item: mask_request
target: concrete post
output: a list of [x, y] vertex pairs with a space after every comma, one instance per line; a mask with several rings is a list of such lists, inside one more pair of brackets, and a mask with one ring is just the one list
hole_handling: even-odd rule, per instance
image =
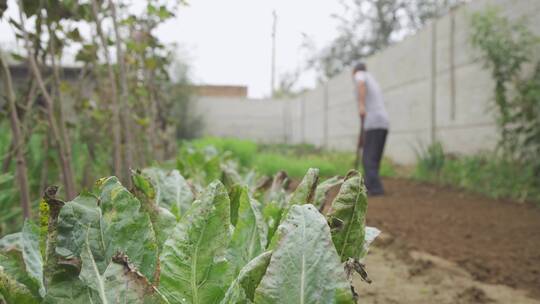
[[328, 122], [329, 117], [328, 113], [329, 107], [329, 98], [328, 87], [328, 83], [327, 81], [324, 85], [323, 96], [323, 110], [322, 108], [323, 116], [323, 146], [325, 149], [328, 148], [329, 124], [329, 120]]
[[456, 85], [455, 76], [456, 78], [455, 71], [455, 8], [451, 8], [450, 13], [450, 33], [449, 37], [450, 41], [449, 46], [449, 58], [450, 64], [449, 62], [450, 84], [450, 103], [451, 101], [450, 110], [450, 119], [455, 121], [456, 117]]
[[283, 100], [282, 103], [283, 103], [282, 108], [283, 131], [283, 142], [287, 144], [289, 140], [289, 135], [290, 115], [290, 106], [291, 100]]
[[306, 143], [305, 134], [305, 103], [306, 101], [305, 94], [302, 96], [301, 103], [300, 119], [301, 125], [301, 143]]
[[431, 123], [430, 134], [431, 144], [433, 144], [437, 141], [436, 134], [437, 122], [436, 117], [437, 112], [436, 103], [436, 98], [437, 90], [436, 92], [437, 69], [437, 22], [433, 20], [431, 31], [432, 29], [431, 44], [431, 73], [430, 77], [431, 103]]

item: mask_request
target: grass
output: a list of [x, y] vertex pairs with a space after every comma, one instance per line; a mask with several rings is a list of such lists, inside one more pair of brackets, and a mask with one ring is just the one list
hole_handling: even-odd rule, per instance
[[531, 166], [506, 159], [491, 153], [487, 153], [471, 156], [463, 156], [459, 157], [445, 154], [441, 144], [436, 144], [418, 153], [417, 165], [412, 177], [417, 180], [440, 183], [441, 184], [455, 186], [494, 198], [508, 198], [522, 202], [529, 201], [540, 203], [540, 182]]
[[[287, 171], [288, 175], [294, 178], [302, 178], [309, 168], [319, 168], [321, 176], [325, 177], [329, 177], [337, 175], [345, 175], [348, 170], [352, 169], [354, 161], [354, 153], [345, 152], [327, 151], [319, 149], [314, 146], [305, 144], [297, 145], [292, 145], [278, 144], [274, 145], [262, 144], [257, 144], [251, 141], [227, 138], [204, 137], [206, 138], [197, 139], [190, 142], [193, 146], [201, 148], [210, 145], [215, 147], [221, 152], [230, 151], [234, 158], [236, 158], [243, 167], [256, 168], [259, 173], [266, 175], [272, 175], [281, 170]], [[382, 164], [381, 175], [386, 176], [391, 176], [395, 175], [395, 170], [391, 162], [385, 159]]]
[[[492, 153], [487, 153], [471, 156], [462, 156], [448, 155], [441, 144], [437, 144], [422, 148], [417, 152], [417, 163], [412, 173], [407, 173], [405, 177], [417, 180], [454, 186], [494, 198], [507, 198], [519, 201], [529, 201], [540, 202], [540, 180], [536, 178], [533, 169], [529, 166], [502, 158]], [[307, 170], [312, 167], [319, 168], [322, 177], [328, 177], [346, 174], [352, 167], [354, 160], [354, 153], [321, 150], [313, 145], [304, 144], [298, 145], [274, 144], [257, 144], [251, 141], [228, 138], [205, 137], [190, 142], [197, 147], [214, 146], [221, 152], [230, 151], [243, 167], [254, 168], [263, 175], [272, 175], [280, 170], [284, 170], [293, 178], [302, 178]], [[381, 176], [396, 176], [397, 167], [388, 159], [384, 159], [381, 165]]]

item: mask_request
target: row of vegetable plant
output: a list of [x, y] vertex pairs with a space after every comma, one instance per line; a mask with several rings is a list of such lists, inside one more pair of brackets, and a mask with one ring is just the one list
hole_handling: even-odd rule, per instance
[[[317, 303], [354, 303], [358, 297], [351, 284], [353, 271], [359, 272], [365, 280], [369, 280], [361, 263], [370, 242], [379, 231], [365, 226], [367, 203], [366, 192], [359, 172], [351, 171], [344, 177], [335, 177], [319, 183], [318, 169], [310, 169], [293, 192], [289, 192], [287, 174], [280, 172], [271, 179], [258, 178], [253, 172], [245, 172], [227, 157], [210, 149], [185, 149], [177, 162], [187, 179], [177, 169], [149, 168], [132, 173], [132, 189], [125, 188], [115, 176], [99, 179], [92, 190], [80, 194], [71, 201], [65, 202], [56, 197], [57, 187], [47, 188], [40, 205], [40, 219], [38, 224], [27, 219], [21, 232], [5, 236], [0, 241], [0, 300], [9, 303]], [[330, 189], [339, 188], [338, 196], [332, 197]]]

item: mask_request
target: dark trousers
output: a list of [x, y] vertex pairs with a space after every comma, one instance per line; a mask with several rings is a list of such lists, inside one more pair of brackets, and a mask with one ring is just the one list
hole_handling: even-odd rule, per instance
[[388, 131], [385, 129], [374, 129], [365, 131], [365, 139], [363, 147], [363, 153], [362, 157], [365, 179], [365, 184], [368, 191], [368, 195], [379, 195], [384, 193], [383, 185], [380, 180], [379, 173], [380, 164], [382, 157]]

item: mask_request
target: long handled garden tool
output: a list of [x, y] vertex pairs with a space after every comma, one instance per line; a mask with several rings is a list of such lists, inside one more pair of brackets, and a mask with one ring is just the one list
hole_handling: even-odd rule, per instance
[[356, 156], [354, 166], [355, 169], [358, 169], [362, 158], [362, 151], [364, 143], [364, 138], [365, 134], [364, 129], [364, 118], [361, 118], [360, 129], [360, 133], [358, 137], [358, 140], [356, 150]]

